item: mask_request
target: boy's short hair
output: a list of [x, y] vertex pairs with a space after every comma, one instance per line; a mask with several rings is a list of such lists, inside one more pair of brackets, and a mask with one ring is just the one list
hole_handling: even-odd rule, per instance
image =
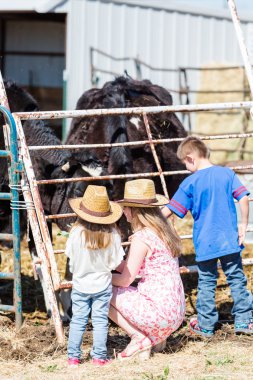
[[202, 140], [196, 137], [192, 136], [189, 136], [183, 140], [179, 146], [177, 152], [177, 157], [181, 160], [185, 160], [186, 156], [194, 152], [198, 152], [199, 157], [204, 158], [209, 158], [210, 154], [209, 148], [208, 148]]

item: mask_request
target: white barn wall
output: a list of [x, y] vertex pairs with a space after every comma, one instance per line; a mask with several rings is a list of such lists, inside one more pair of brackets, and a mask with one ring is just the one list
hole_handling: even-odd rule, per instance
[[[194, 12], [182, 9], [178, 5], [169, 9], [167, 0], [149, 1], [150, 7], [146, 6], [139, 0], [124, 1], [116, 0], [109, 1], [101, 0], [71, 0], [68, 16], [67, 55], [67, 109], [75, 109], [76, 101], [83, 92], [91, 87], [90, 61], [89, 50], [92, 46], [116, 57], [136, 57], [155, 67], [165, 67], [172, 68], [194, 66], [201, 66], [215, 62], [230, 64], [243, 64], [232, 22], [229, 13], [223, 18], [210, 14], [198, 13], [195, 8]], [[125, 68], [130, 75], [135, 76], [136, 74], [133, 62], [116, 62], [97, 54], [94, 62], [99, 68], [123, 74]], [[147, 68], [142, 68], [143, 78], [147, 78], [170, 89], [178, 89], [178, 74], [157, 72], [152, 71]], [[197, 72], [191, 72], [190, 85], [194, 90], [198, 88], [199, 76]], [[112, 78], [108, 74], [99, 73], [99, 86], [102, 86], [104, 82]], [[246, 34], [247, 23], [243, 21], [241, 26]], [[174, 95], [174, 103], [179, 103], [178, 97]], [[194, 103], [194, 95], [190, 100]], [[151, 6], [157, 4], [156, 8]], [[135, 5], [139, 3], [143, 6]]]

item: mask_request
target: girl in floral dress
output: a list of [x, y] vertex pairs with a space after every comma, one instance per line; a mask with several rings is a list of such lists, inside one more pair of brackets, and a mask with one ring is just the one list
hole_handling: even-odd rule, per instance
[[[183, 287], [179, 271], [178, 257], [181, 250], [180, 239], [173, 228], [163, 216], [159, 207], [169, 202], [166, 198], [156, 194], [153, 180], [142, 179], [127, 182], [125, 186], [124, 199], [118, 202], [123, 206], [124, 213], [133, 230], [133, 234], [130, 238], [131, 244], [128, 257], [116, 270], [122, 273], [113, 273], [112, 282], [114, 286], [109, 315], [111, 319], [127, 332], [131, 339], [124, 351], [117, 355], [120, 360], [128, 359], [139, 354], [144, 359], [149, 357], [151, 349], [165, 341], [167, 337], [181, 325], [185, 314], [185, 300]], [[138, 274], [142, 277], [136, 289], [130, 285]]]

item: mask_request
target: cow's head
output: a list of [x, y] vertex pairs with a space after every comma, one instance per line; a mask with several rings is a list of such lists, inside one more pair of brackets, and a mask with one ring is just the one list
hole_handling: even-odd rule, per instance
[[[72, 154], [69, 160], [63, 165], [54, 170], [50, 178], [71, 178], [103, 176], [108, 175], [107, 171], [103, 167], [100, 161], [90, 153], [85, 151]], [[68, 198], [73, 198], [82, 197], [88, 185], [93, 184], [106, 186], [108, 192], [109, 198], [111, 198], [112, 192], [112, 181], [108, 180], [96, 180], [92, 181], [83, 181], [63, 183], [56, 184], [54, 194], [51, 203], [51, 210], [52, 214], [73, 213], [68, 202]], [[73, 219], [59, 219], [57, 223], [60, 229], [67, 230], [69, 229], [69, 224], [75, 220]]]

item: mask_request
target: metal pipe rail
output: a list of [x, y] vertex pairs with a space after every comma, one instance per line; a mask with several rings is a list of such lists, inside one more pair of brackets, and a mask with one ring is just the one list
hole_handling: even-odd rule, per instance
[[[16, 329], [20, 329], [22, 324], [22, 303], [21, 280], [21, 268], [20, 245], [20, 231], [19, 210], [12, 210], [12, 234], [8, 234], [0, 233], [0, 240], [13, 241], [13, 249], [14, 269], [14, 273], [6, 273], [0, 272], [0, 279], [10, 279], [14, 280], [14, 305], [4, 305], [0, 304], [0, 310], [15, 312], [15, 319]], [[19, 202], [19, 193], [17, 189], [19, 182], [19, 174], [17, 170], [19, 164], [17, 134], [15, 121], [8, 108], [0, 105], [0, 112], [3, 116], [6, 124], [8, 125], [8, 129], [4, 129], [4, 138], [7, 151], [0, 151], [0, 157], [8, 157], [8, 170], [10, 186], [10, 193], [0, 193], [0, 199], [7, 200], [11, 200], [15, 202]], [[0, 98], [2, 104], [8, 105]], [[0, 87], [1, 85], [1, 74], [0, 76]]]
[[[197, 265], [192, 265], [188, 266], [183, 266], [179, 268], [181, 276], [183, 274], [187, 274], [192, 273], [190, 274], [197, 273], [198, 273], [198, 269]], [[72, 281], [62, 281], [60, 286], [62, 290], [63, 289], [68, 289], [72, 288]], [[253, 265], [253, 259], [251, 258], [247, 258], [249, 259], [242, 259], [242, 262], [244, 266], [249, 266]], [[219, 262], [217, 266], [219, 268], [217, 269], [221, 268], [221, 266]], [[135, 279], [139, 279], [138, 277]]]
[[[131, 146], [140, 146], [148, 144], [162, 144], [167, 143], [180, 142], [184, 140], [184, 138], [169, 138], [165, 139], [159, 139], [145, 140], [128, 142], [120, 143], [95, 144], [93, 144], [60, 145], [36, 146], [28, 146], [29, 151], [36, 151], [52, 149], [60, 150], [63, 149], [73, 150], [77, 149], [104, 148], [120, 147]], [[199, 139], [204, 141], [224, 139], [253, 138], [253, 132], [248, 133], [240, 133], [217, 135], [202, 136], [196, 135]]]
[[[63, 214], [57, 214], [47, 215], [45, 216], [46, 220], [58, 219], [71, 218], [76, 217], [76, 214], [74, 213], [67, 213]], [[184, 235], [183, 237], [181, 236], [180, 235], [181, 239], [183, 239], [188, 238], [193, 236], [191, 235]], [[251, 202], [253, 202], [253, 198], [249, 197], [248, 200]], [[237, 203], [237, 201], [234, 202]]]
[[[43, 185], [61, 183], [75, 182], [84, 181], [105, 180], [114, 179], [137, 178], [157, 177], [161, 175], [160, 172], [151, 172], [147, 173], [139, 173], [120, 175], [114, 175], [102, 176], [86, 177], [66, 178], [62, 179], [46, 180], [41, 180], [37, 181], [38, 186], [39, 185]], [[189, 174], [190, 172], [186, 170], [179, 170], [177, 171], [165, 171], [161, 173], [166, 176], [181, 174]], [[253, 165], [245, 165], [243, 166], [238, 166], [230, 167], [230, 169], [234, 170], [253, 169]]]
[[163, 106], [141, 107], [118, 108], [106, 109], [79, 110], [69, 111], [49, 111], [27, 112], [19, 112], [13, 113], [13, 116], [22, 119], [20, 120], [57, 119], [79, 117], [104, 116], [102, 115], [136, 115], [145, 113], [148, 114], [153, 114], [171, 112], [196, 112], [216, 110], [241, 109], [251, 109], [253, 106], [253, 101], [243, 101], [241, 102], [213, 103], [198, 104], [192, 105], [179, 105]]

